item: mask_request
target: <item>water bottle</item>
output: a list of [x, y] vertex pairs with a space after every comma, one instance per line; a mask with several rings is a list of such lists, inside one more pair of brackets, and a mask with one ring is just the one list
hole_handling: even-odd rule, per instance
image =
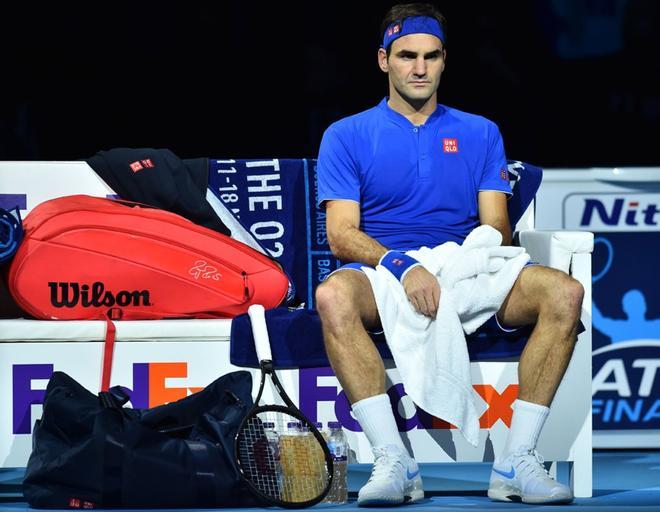
[[268, 441], [269, 450], [272, 455], [274, 461], [279, 465], [280, 453], [279, 436], [275, 430], [275, 426], [274, 422], [264, 422], [263, 425], [265, 435]]
[[[309, 477], [309, 482], [316, 482], [312, 487], [317, 496], [323, 490], [322, 485], [327, 479], [327, 468], [325, 462], [325, 456], [321, 446], [310, 430], [305, 429], [304, 434], [306, 436], [305, 449], [305, 457], [308, 462], [305, 472]], [[325, 436], [323, 434], [321, 422], [314, 422], [313, 424], [327, 443]]]
[[314, 422], [314, 425], [318, 431], [321, 435], [326, 445], [328, 445], [328, 433], [327, 431], [323, 429], [323, 425], [322, 422]]
[[273, 480], [272, 485], [276, 487], [276, 495], [281, 495], [283, 483], [283, 476], [280, 461], [280, 437], [276, 431], [274, 422], [264, 422], [263, 425], [265, 435], [268, 442], [268, 448], [270, 455], [269, 460], [272, 460], [272, 465], [268, 463], [268, 469], [272, 471], [272, 476]]
[[284, 500], [289, 501], [306, 501], [303, 491], [304, 487], [304, 476], [299, 465], [299, 461], [296, 455], [301, 449], [302, 440], [301, 422], [288, 422], [286, 431], [281, 434], [280, 441], [280, 457], [282, 472], [282, 495]]
[[339, 422], [328, 422], [328, 447], [333, 459], [333, 482], [330, 490], [324, 501], [327, 503], [342, 504], [348, 502], [347, 477], [347, 462], [349, 448], [347, 439]]

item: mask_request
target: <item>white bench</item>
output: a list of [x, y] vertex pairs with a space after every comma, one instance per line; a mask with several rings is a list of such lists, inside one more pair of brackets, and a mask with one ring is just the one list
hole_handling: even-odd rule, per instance
[[[40, 413], [39, 401], [52, 370], [65, 371], [93, 392], [99, 389], [105, 323], [101, 321], [44, 321], [9, 319], [0, 321], [0, 389], [7, 390], [0, 395], [0, 467], [23, 467], [31, 450], [31, 426]], [[238, 369], [229, 363], [229, 340], [230, 320], [164, 320], [117, 322], [117, 341], [111, 382], [132, 388], [135, 407], [153, 406], [185, 396], [204, 386], [221, 374]], [[526, 229], [520, 235], [521, 244], [527, 248], [533, 260], [568, 272], [582, 283], [586, 291], [582, 317], [586, 331], [580, 335], [573, 358], [555, 399], [545, 428], [539, 441], [539, 451], [550, 461], [570, 463], [571, 484], [577, 497], [589, 497], [592, 491], [591, 388], [591, 258], [593, 235], [582, 232], [542, 232]], [[472, 381], [484, 398], [480, 444], [475, 448], [467, 443], [459, 432], [437, 421], [424, 425], [410, 400], [404, 396], [399, 402], [398, 413], [406, 429], [404, 439], [419, 462], [490, 461], [502, 449], [508, 432], [507, 419], [517, 388], [517, 361], [472, 362]], [[50, 198], [72, 194], [106, 195], [113, 193], [84, 162], [0, 162], [0, 193], [28, 193], [27, 210]], [[330, 369], [280, 371], [280, 377], [290, 396], [308, 410], [313, 407], [319, 420], [325, 423], [347, 413], [344, 396]], [[372, 457], [365, 435], [348, 430], [347, 434], [355, 462], [370, 462]], [[395, 368], [387, 368], [388, 386], [399, 391], [400, 378]], [[518, 228], [533, 226], [533, 213], [519, 223]]]

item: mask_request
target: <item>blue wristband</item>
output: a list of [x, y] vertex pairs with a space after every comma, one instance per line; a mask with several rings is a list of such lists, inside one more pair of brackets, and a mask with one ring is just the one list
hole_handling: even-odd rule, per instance
[[378, 263], [388, 269], [401, 283], [408, 270], [417, 265], [421, 265], [417, 260], [401, 252], [391, 250], [384, 254]]

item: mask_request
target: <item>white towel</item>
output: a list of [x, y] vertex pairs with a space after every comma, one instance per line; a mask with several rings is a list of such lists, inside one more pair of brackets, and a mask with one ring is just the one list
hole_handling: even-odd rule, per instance
[[418, 313], [409, 301], [401, 284], [388, 270], [379, 265], [374, 269], [362, 267], [372, 285], [385, 336], [407, 393], [416, 404], [427, 412], [456, 426], [472, 446], [478, 445], [481, 400], [472, 387], [469, 357], [464, 334], [470, 334], [498, 311], [522, 269], [529, 260], [529, 255], [520, 247], [501, 246], [501, 234], [490, 226], [483, 225], [472, 231], [462, 245], [448, 242], [434, 248], [424, 248], [406, 253], [416, 259], [439, 280], [441, 291], [438, 313], [434, 320]]

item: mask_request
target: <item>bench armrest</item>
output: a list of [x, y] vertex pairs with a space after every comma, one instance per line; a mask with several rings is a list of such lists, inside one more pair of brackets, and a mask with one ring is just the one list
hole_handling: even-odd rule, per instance
[[574, 255], [579, 254], [592, 254], [594, 245], [594, 233], [583, 231], [559, 231], [525, 230], [519, 233], [520, 246], [524, 247], [530, 255], [532, 261], [569, 273]]

